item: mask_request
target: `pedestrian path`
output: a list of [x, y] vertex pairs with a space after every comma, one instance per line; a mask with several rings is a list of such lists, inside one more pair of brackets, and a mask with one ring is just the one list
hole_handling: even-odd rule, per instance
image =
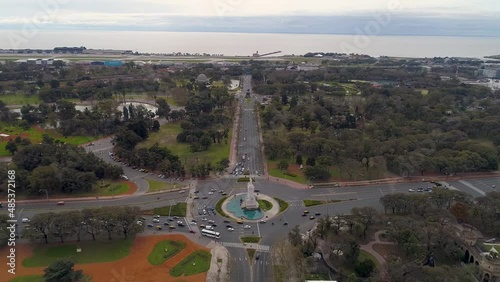
[[270, 250], [270, 246], [250, 243], [242, 244], [244, 243], [225, 242], [221, 242], [219, 243], [225, 247], [241, 248], [246, 249], [254, 249], [263, 252], [269, 252]]

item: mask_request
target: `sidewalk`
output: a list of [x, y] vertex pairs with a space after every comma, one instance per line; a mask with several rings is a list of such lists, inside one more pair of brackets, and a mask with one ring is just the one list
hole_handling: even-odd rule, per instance
[[235, 114], [235, 119], [233, 124], [232, 133], [232, 137], [230, 146], [230, 150], [229, 161], [230, 161], [229, 168], [233, 168], [237, 161], [237, 144], [239, 133], [238, 129], [239, 127], [240, 111], [241, 107], [239, 103], [238, 104]]
[[211, 254], [212, 256], [211, 261], [210, 268], [207, 273], [207, 282], [229, 281], [228, 265], [229, 263], [229, 252], [226, 248], [217, 242], [213, 241], [206, 246], [206, 247], [211, 249]]

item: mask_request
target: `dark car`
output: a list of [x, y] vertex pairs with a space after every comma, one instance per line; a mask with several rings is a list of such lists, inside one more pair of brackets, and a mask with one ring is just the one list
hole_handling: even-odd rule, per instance
[[316, 212], [315, 215], [318, 216], [322, 214], [320, 212]]
[[287, 221], [286, 223], [285, 221], [284, 225], [288, 225]]
[[257, 254], [255, 258], [257, 260], [261, 259], [260, 258], [260, 254]]
[[303, 218], [304, 217], [308, 215], [305, 213], [302, 214]]
[[224, 219], [224, 223], [230, 223], [230, 221], [226, 219], [225, 221]]
[[154, 225], [152, 224], [147, 224], [148, 227], [154, 227]]
[[226, 225], [226, 228], [233, 228], [232, 225]]

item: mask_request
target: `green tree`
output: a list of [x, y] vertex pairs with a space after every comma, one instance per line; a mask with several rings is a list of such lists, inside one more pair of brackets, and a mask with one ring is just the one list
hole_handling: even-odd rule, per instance
[[288, 169], [289, 165], [287, 161], [283, 160], [279, 162], [278, 167], [280, 170], [285, 171]]
[[357, 263], [355, 267], [355, 272], [361, 277], [365, 278], [370, 277], [370, 276], [373, 271], [375, 267], [375, 263], [371, 260], [370, 259], [366, 259], [362, 261]]
[[18, 148], [17, 149], [17, 144], [11, 140], [9, 140], [5, 146], [5, 149], [9, 151], [12, 155], [16, 152]]
[[84, 276], [82, 270], [74, 271], [74, 261], [67, 259], [63, 259], [54, 262], [48, 267], [44, 269], [44, 277], [46, 282], [78, 282], [82, 280]]

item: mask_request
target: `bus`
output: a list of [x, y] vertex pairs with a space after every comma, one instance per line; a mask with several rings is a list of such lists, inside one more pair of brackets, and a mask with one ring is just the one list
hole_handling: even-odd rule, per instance
[[205, 236], [214, 238], [219, 239], [220, 239], [220, 234], [221, 233], [217, 232], [211, 230], [203, 229], [201, 230], [201, 234]]

